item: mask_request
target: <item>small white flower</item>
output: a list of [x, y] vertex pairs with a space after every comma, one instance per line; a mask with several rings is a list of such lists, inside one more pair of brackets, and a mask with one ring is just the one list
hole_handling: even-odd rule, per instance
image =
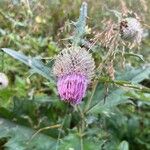
[[3, 89], [7, 87], [9, 82], [7, 77], [4, 73], [0, 73], [0, 89]]

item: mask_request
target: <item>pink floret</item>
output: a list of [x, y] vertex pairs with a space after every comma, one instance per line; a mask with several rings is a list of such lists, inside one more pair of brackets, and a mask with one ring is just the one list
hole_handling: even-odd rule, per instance
[[61, 99], [68, 102], [72, 104], [79, 104], [82, 100], [82, 99], [85, 95], [87, 87], [88, 82], [85, 76], [84, 75], [72, 73], [73, 74], [69, 74], [58, 78], [57, 86], [59, 95], [60, 95]]

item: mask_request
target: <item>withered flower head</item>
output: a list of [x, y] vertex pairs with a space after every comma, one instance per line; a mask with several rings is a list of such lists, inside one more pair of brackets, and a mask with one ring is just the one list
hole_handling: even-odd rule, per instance
[[123, 19], [120, 23], [120, 30], [121, 38], [128, 41], [138, 44], [141, 42], [143, 31], [142, 27], [140, 23], [137, 19], [129, 17], [130, 18], [127, 18]]

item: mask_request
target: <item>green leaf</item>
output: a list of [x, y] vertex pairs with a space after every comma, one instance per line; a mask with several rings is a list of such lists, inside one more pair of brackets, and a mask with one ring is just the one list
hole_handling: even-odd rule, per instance
[[41, 75], [50, 81], [53, 79], [52, 74], [50, 68], [47, 67], [40, 59], [29, 57], [20, 52], [18, 52], [8, 48], [2, 48], [3, 51], [11, 56], [16, 59], [22, 62], [33, 69], [35, 72]]
[[140, 100], [146, 103], [146, 104], [150, 105], [150, 93], [136, 92], [134, 91], [130, 91], [126, 93], [126, 95], [134, 99]]
[[31, 138], [35, 132], [35, 131], [29, 128], [15, 124], [4, 119], [0, 118], [0, 139], [3, 138], [7, 138], [7, 141], [4, 146], [7, 150], [42, 150], [47, 150], [52, 149], [50, 150], [55, 150], [55, 147], [57, 140], [54, 139], [46, 135], [40, 133], [39, 132], [37, 137]]
[[85, 33], [86, 22], [87, 14], [87, 3], [85, 2], [83, 2], [81, 7], [80, 10], [80, 15], [77, 22], [74, 23], [75, 27], [76, 27], [75, 31], [75, 35], [73, 37], [73, 42], [76, 46], [76, 43], [78, 45], [81, 41], [81, 40], [83, 37]]
[[140, 59], [144, 62], [144, 58], [143, 55], [132, 53], [125, 53], [125, 56], [131, 56], [136, 57]]
[[127, 141], [122, 141], [119, 145], [119, 146], [118, 150], [129, 150], [129, 145]]
[[71, 133], [65, 137], [61, 140], [60, 146], [58, 150], [83, 150], [81, 149], [86, 150], [90, 150], [94, 149], [96, 150], [100, 149], [101, 145], [102, 145], [102, 141], [101, 140], [95, 141], [97, 140], [93, 141], [95, 140], [91, 137], [87, 138], [86, 137], [82, 137], [82, 140], [81, 138], [79, 134], [80, 133]]
[[116, 75], [116, 80], [121, 80], [130, 81], [132, 83], [136, 84], [144, 80], [145, 79], [149, 79], [150, 75], [150, 67], [148, 64], [147, 66], [139, 67], [140, 68], [135, 68], [130, 66], [126, 66], [126, 68], [121, 72], [117, 72]]
[[[98, 84], [98, 85], [94, 94], [92, 101], [93, 106], [89, 109], [88, 113], [92, 113], [96, 114], [100, 113], [104, 113], [107, 115], [111, 112], [111, 108], [112, 108], [120, 104], [127, 103], [132, 103], [132, 101], [128, 100], [130, 97], [130, 95], [129, 94], [125, 94], [129, 91], [124, 89], [122, 85], [122, 88], [115, 88], [109, 87], [108, 94], [104, 103], [105, 91], [105, 87], [103, 83], [105, 83], [103, 79], [102, 84], [100, 80]], [[118, 80], [123, 82], [118, 82], [119, 83], [123, 85], [125, 82], [126, 85], [126, 82], [130, 82], [130, 86], [131, 84], [133, 88], [132, 91], [134, 91], [134, 83], [135, 85], [136, 83], [135, 88], [137, 84], [145, 79], [149, 78], [150, 71], [150, 67], [149, 66], [145, 66], [145, 67], [136, 68], [130, 67], [126, 67], [126, 69], [122, 72], [118, 72], [117, 75], [115, 82], [116, 82], [116, 84]]]
[[25, 22], [20, 22], [15, 20], [5, 13], [0, 9], [0, 14], [6, 19], [13, 24], [11, 25], [14, 25], [15, 28], [15, 26], [22, 27], [26, 27], [27, 25], [27, 23]]
[[[112, 92], [106, 97], [105, 103], [104, 100], [104, 92], [103, 95], [99, 95], [99, 97], [99, 98], [98, 97], [97, 95], [97, 99], [98, 98], [97, 100], [94, 101], [98, 101], [98, 100], [99, 99], [99, 100], [99, 102], [91, 108], [88, 112], [89, 113], [95, 113], [93, 114], [103, 113], [107, 115], [108, 115], [109, 111], [111, 111], [111, 107], [112, 108], [120, 104], [127, 103], [131, 102], [128, 99], [129, 97], [125, 95], [125, 91], [122, 89], [114, 89], [109, 90]], [[98, 89], [100, 88], [98, 88], [96, 92], [98, 92]]]
[[115, 15], [117, 17], [118, 21], [119, 23], [122, 17], [122, 13], [119, 12], [115, 10], [108, 10]]

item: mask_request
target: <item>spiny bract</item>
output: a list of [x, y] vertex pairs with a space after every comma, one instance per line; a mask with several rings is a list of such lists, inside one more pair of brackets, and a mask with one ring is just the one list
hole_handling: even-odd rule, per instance
[[68, 101], [69, 102], [73, 104], [77, 104], [80, 103], [85, 94], [87, 87], [94, 75], [95, 64], [91, 54], [85, 49], [80, 47], [69, 47], [71, 48], [67, 48], [61, 51], [56, 58], [54, 65], [53, 70], [54, 75], [57, 77], [57, 84], [58, 92], [62, 100]]

